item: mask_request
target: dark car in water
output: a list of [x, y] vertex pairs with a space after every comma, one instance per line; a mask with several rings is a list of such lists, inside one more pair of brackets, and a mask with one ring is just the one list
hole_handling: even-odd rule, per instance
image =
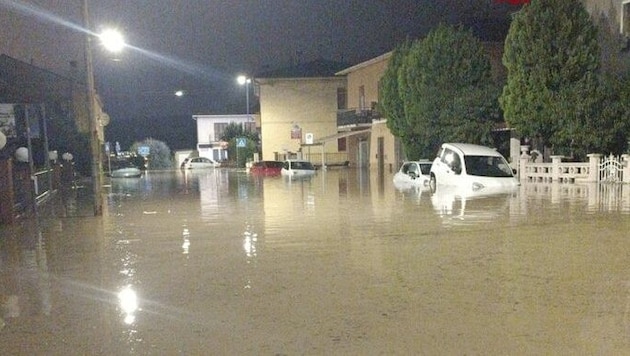
[[283, 162], [279, 161], [258, 161], [253, 163], [249, 169], [249, 173], [253, 175], [262, 176], [276, 176], [280, 175], [283, 166]]

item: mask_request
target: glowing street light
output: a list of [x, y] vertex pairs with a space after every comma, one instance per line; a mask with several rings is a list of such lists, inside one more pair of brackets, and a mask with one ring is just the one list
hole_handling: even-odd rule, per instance
[[122, 51], [126, 45], [126, 44], [122, 35], [118, 30], [114, 29], [105, 29], [99, 36], [101, 43], [105, 49], [109, 51], [109, 52], [118, 53]]
[[249, 87], [251, 83], [251, 78], [247, 77], [244, 75], [240, 75], [237, 77], [237, 81], [239, 85], [245, 85], [246, 89], [246, 113], [249, 120], [250, 109], [249, 100]]

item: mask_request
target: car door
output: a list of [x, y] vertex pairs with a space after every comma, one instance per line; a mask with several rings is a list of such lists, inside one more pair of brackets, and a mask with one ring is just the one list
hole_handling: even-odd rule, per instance
[[461, 175], [462, 169], [462, 164], [463, 160], [458, 153], [448, 148], [444, 148], [441, 155], [440, 160], [440, 170], [441, 174], [438, 178], [438, 183], [450, 185], [456, 185], [458, 182]]

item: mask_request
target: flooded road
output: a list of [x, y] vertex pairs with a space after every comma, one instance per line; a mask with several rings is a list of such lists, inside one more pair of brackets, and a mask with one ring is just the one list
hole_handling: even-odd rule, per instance
[[76, 216], [81, 204], [69, 199], [63, 207], [36, 220], [0, 228], [0, 314], [5, 324], [0, 330], [0, 354], [182, 355], [413, 354], [440, 355], [519, 354], [629, 354], [630, 346], [630, 187], [618, 185], [527, 184], [510, 194], [468, 199], [449, 192], [398, 191], [388, 175], [380, 178], [354, 169], [332, 169], [307, 180], [289, 181], [281, 177], [253, 178], [242, 172], [217, 169], [204, 172], [151, 172], [140, 179], [115, 179], [107, 189], [104, 217]]

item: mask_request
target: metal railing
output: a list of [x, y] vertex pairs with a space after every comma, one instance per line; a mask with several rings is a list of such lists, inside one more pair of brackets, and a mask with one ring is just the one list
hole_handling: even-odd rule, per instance
[[373, 109], [349, 109], [338, 111], [337, 116], [337, 127], [350, 126], [371, 125], [373, 120], [377, 120], [382, 118], [382, 115], [377, 111]]

